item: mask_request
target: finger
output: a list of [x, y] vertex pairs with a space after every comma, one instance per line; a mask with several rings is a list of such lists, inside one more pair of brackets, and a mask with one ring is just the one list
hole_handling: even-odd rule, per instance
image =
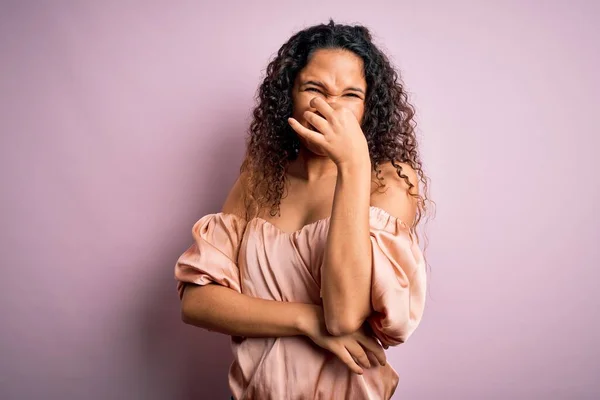
[[382, 347], [387, 350], [389, 347], [390, 346], [384, 343], [379, 339], [373, 334], [367, 336], [374, 338], [373, 339], [377, 341], [378, 344]]
[[384, 343], [380, 341], [382, 340], [377, 340], [377, 341], [380, 345], [381, 346], [382, 346], [386, 351], [389, 347], [390, 346]]
[[345, 344], [346, 348], [353, 358], [357, 360], [358, 364], [366, 368], [370, 368], [371, 366], [369, 359], [364, 349], [359, 342], [355, 341], [351, 341], [346, 343]]
[[344, 346], [339, 346], [332, 350], [338, 357], [339, 359], [349, 367], [352, 372], [359, 374], [363, 374], [363, 369], [358, 365]]
[[389, 347], [389, 345], [384, 343], [372, 333], [372, 329], [371, 331], [371, 334], [368, 334], [367, 336], [372, 338], [382, 347], [387, 350]]
[[329, 123], [326, 119], [319, 115], [311, 111], [305, 111], [303, 114], [304, 118], [320, 133], [324, 135], [327, 133], [328, 134], [332, 131]]
[[334, 118], [334, 108], [327, 102], [323, 99], [319, 97], [314, 97], [309, 103], [309, 105], [319, 111], [319, 112], [327, 121], [331, 122]]
[[326, 147], [326, 142], [324, 138], [323, 134], [313, 131], [301, 125], [296, 119], [292, 118], [288, 118], [288, 122], [295, 132], [309, 141], [324, 147]]
[[384, 351], [381, 345], [374, 339], [370, 337], [362, 335], [358, 335], [357, 339], [360, 344], [366, 349], [372, 353], [377, 359], [380, 365], [384, 366], [386, 363], [386, 356]]
[[368, 351], [366, 351], [366, 353], [368, 357], [371, 364], [372, 365], [381, 365], [380, 362], [372, 352]]

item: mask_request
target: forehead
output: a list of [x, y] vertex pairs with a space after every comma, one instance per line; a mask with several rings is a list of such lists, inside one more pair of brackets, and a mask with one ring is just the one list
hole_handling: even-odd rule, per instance
[[349, 51], [337, 49], [320, 49], [315, 51], [307, 65], [300, 71], [299, 76], [300, 80], [316, 79], [330, 85], [359, 85], [366, 86], [363, 68], [363, 60], [355, 54]]

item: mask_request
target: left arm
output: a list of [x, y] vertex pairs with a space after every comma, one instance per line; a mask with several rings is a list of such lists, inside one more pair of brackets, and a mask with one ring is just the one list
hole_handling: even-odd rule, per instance
[[[398, 199], [407, 196], [399, 196], [397, 190], [388, 190], [381, 195], [383, 200], [373, 199], [370, 194], [371, 182], [371, 164], [367, 142], [358, 120], [352, 111], [336, 103], [329, 104], [319, 97], [314, 97], [309, 104], [318, 110], [321, 115], [305, 110], [304, 117], [318, 132], [306, 128], [293, 118], [288, 119], [292, 128], [306, 140], [323, 149], [336, 164], [338, 172], [328, 235], [321, 275], [321, 287], [325, 320], [328, 331], [333, 335], [343, 335], [357, 331], [372, 311], [371, 299], [372, 247], [370, 232], [370, 204], [377, 205], [393, 214], [397, 209], [404, 210], [406, 203], [396, 203]], [[399, 185], [389, 185], [394, 188]]]
[[324, 262], [321, 272], [322, 293], [324, 312], [327, 329], [333, 335], [342, 335], [355, 332], [372, 311], [370, 298], [371, 274], [371, 244], [369, 234], [369, 217], [371, 170], [371, 161], [367, 157], [366, 161], [339, 165], [331, 217], [324, 257]]
[[343, 166], [338, 167], [338, 178], [336, 186], [322, 274], [322, 294], [325, 319], [330, 333], [336, 335], [346, 334], [356, 331], [373, 311], [371, 301], [372, 267], [372, 245], [370, 236], [369, 205], [376, 206], [410, 224], [414, 221], [418, 204], [412, 194], [418, 194], [418, 178], [416, 173], [409, 165], [401, 163], [403, 173], [414, 186], [411, 189], [404, 179], [398, 176], [396, 169], [389, 163], [380, 166], [386, 183], [385, 191], [369, 194], [371, 177], [370, 166], [361, 168], [357, 165], [353, 167]]

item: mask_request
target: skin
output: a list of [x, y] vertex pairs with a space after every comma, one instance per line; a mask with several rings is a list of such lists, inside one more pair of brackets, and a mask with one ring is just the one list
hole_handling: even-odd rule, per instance
[[[329, 230], [322, 273], [322, 295], [326, 325], [329, 333], [336, 336], [349, 334], [357, 330], [372, 311], [370, 299], [371, 265], [371, 245], [369, 235], [369, 217], [371, 166], [366, 139], [360, 125], [364, 112], [364, 99], [366, 91], [362, 59], [350, 52], [335, 50], [321, 50], [315, 54], [313, 59], [300, 74], [294, 93], [295, 115], [302, 115], [300, 122], [294, 117], [289, 119], [290, 126], [297, 132], [306, 148], [319, 156], [324, 169], [335, 171], [336, 178]], [[321, 82], [317, 91], [312, 80]]]
[[[316, 51], [307, 66], [298, 74], [292, 90], [294, 109], [289, 124], [299, 136], [302, 145], [298, 158], [288, 166], [286, 193], [280, 204], [281, 217], [273, 217], [267, 214], [260, 215], [283, 231], [293, 232], [314, 221], [331, 216], [322, 276], [323, 306], [258, 299], [247, 296], [218, 285], [188, 286], [182, 300], [182, 317], [184, 322], [234, 336], [259, 337], [307, 336], [316, 344], [338, 356], [351, 370], [359, 374], [376, 363], [385, 364], [385, 355], [381, 346], [370, 334], [364, 322], [370, 313], [371, 247], [369, 236], [369, 205], [380, 207], [403, 221], [414, 221], [417, 203], [408, 194], [408, 187], [389, 162], [380, 166], [386, 187], [385, 191], [378, 191], [371, 168], [366, 140], [360, 126], [364, 113], [366, 86], [362, 69], [362, 60], [351, 52], [330, 49]], [[222, 207], [222, 212], [242, 215], [243, 178], [239, 177]], [[407, 165], [401, 164], [412, 183], [418, 187], [416, 173]]]
[[[259, 299], [242, 294], [223, 286], [212, 284], [203, 286], [187, 285], [182, 298], [182, 319], [185, 323], [232, 336], [255, 337], [269, 337], [306, 336], [316, 344], [336, 355], [352, 371], [360, 375], [364, 372], [363, 368], [370, 368], [377, 364], [386, 365], [386, 356], [381, 346], [364, 327], [351, 334], [343, 336], [333, 336], [328, 333], [325, 323], [323, 308], [319, 305]], [[243, 175], [237, 179], [222, 208], [222, 212], [239, 215], [242, 210]]]

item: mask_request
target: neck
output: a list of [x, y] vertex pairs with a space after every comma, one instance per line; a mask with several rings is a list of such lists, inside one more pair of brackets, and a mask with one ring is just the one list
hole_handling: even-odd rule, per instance
[[288, 167], [288, 173], [296, 178], [311, 182], [330, 177], [337, 176], [337, 166], [328, 156], [321, 156], [311, 152], [301, 145], [298, 156]]

